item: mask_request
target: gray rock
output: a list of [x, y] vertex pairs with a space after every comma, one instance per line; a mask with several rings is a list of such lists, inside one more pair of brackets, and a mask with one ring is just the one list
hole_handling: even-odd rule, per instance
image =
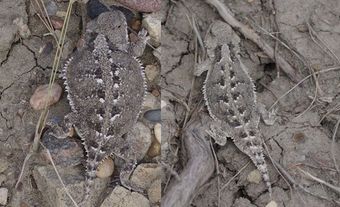
[[45, 1], [45, 5], [47, 12], [48, 15], [51, 16], [55, 15], [58, 9], [57, 5], [55, 1], [52, 1], [48, 0], [50, 1]]
[[[58, 165], [65, 167], [69, 167], [74, 166], [81, 164], [81, 161], [84, 160], [84, 153], [81, 144], [74, 139], [72, 138], [59, 139], [50, 134], [49, 135], [50, 131], [46, 131], [42, 139], [42, 142], [47, 149], [48, 149], [51, 154], [52, 157], [55, 164]], [[46, 149], [42, 150], [41, 154], [44, 160], [45, 160], [49, 163], [50, 162]]]
[[[43, 197], [50, 207], [64, 207], [73, 206], [71, 199], [67, 195], [54, 170], [51, 166], [39, 166], [34, 168], [33, 174], [34, 178], [39, 190], [42, 194]], [[72, 168], [58, 168], [58, 171], [67, 189], [75, 201], [79, 203], [83, 200], [84, 190], [84, 176], [82, 176], [82, 169]], [[96, 206], [97, 201], [99, 196], [103, 191], [108, 183], [109, 179], [102, 179], [96, 178], [94, 182], [93, 188], [90, 193], [90, 196], [87, 203], [82, 205], [82, 207], [89, 207]]]
[[248, 199], [241, 197], [237, 199], [236, 199], [232, 207], [257, 207], [251, 203]]
[[7, 204], [8, 190], [7, 188], [0, 188], [0, 205], [5, 205]]
[[146, 28], [150, 36], [150, 44], [157, 47], [160, 45], [161, 37], [161, 17], [159, 12], [156, 13], [148, 14], [147, 13], [144, 17], [142, 21], [143, 26]]
[[161, 111], [160, 109], [156, 109], [154, 110], [149, 110], [144, 113], [144, 118], [149, 121], [152, 122], [161, 122]]
[[114, 207], [112, 206], [119, 207], [148, 207], [150, 206], [149, 202], [144, 196], [140, 194], [135, 192], [131, 192], [124, 188], [123, 187], [117, 186], [111, 193], [104, 201], [100, 207]]
[[154, 181], [161, 178], [162, 174], [162, 169], [158, 164], [150, 163], [145, 163], [138, 165], [133, 174], [131, 177], [131, 180], [134, 184], [143, 189], [148, 189]]
[[151, 130], [141, 122], [137, 122], [133, 129], [129, 132], [127, 138], [127, 142], [130, 143], [130, 146], [133, 151], [134, 155], [137, 160], [139, 160], [143, 159], [149, 148], [152, 142]]

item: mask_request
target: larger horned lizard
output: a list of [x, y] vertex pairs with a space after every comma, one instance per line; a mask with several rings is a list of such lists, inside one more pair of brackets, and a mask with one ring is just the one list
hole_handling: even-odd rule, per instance
[[[216, 62], [208, 72], [203, 89], [204, 96], [210, 116], [219, 123], [215, 128], [211, 129], [210, 134], [219, 145], [225, 145], [227, 137], [231, 137], [236, 146], [251, 159], [262, 175], [263, 179], [268, 187], [269, 192], [271, 195], [271, 186], [268, 171], [263, 152], [262, 141], [259, 135], [258, 125], [260, 119], [260, 115], [257, 109], [256, 97], [254, 84], [245, 67], [241, 61], [237, 51], [237, 46], [228, 47], [227, 41], [215, 40], [219, 38], [215, 37], [208, 40], [213, 42], [214, 47], [210, 56]], [[220, 30], [226, 24], [220, 22], [214, 25], [212, 29]], [[215, 31], [216, 37], [222, 31]], [[223, 32], [224, 36], [227, 32]]]
[[[96, 176], [96, 170], [101, 161], [112, 154], [119, 156], [124, 158], [124, 151], [128, 151], [129, 145], [123, 138], [133, 126], [137, 120], [144, 99], [145, 87], [144, 74], [140, 62], [134, 56], [134, 50], [128, 40], [126, 19], [124, 15], [118, 11], [103, 13], [94, 20], [87, 24], [85, 36], [85, 45], [79, 50], [75, 52], [66, 64], [63, 71], [63, 76], [68, 93], [67, 97], [71, 106], [72, 112], [65, 117], [66, 123], [69, 123], [68, 127], [73, 127], [78, 135], [82, 138], [87, 155], [86, 168], [85, 201], [89, 195], [93, 180]], [[122, 184], [128, 186], [126, 177], [123, 178], [124, 173], [121, 173], [121, 180]]]

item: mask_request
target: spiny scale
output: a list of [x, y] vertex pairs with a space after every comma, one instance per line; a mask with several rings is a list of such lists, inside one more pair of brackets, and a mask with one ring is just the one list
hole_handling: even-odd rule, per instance
[[[140, 113], [145, 93], [145, 85], [144, 74], [140, 63], [137, 58], [128, 53], [127, 28], [124, 15], [119, 11], [103, 13], [99, 16], [95, 24], [91, 23], [85, 35], [86, 43], [84, 47], [74, 53], [73, 57], [69, 59], [66, 64], [62, 75], [64, 79], [72, 112], [65, 117], [68, 122], [72, 123], [77, 133], [83, 140], [87, 156], [86, 165], [86, 178], [85, 201], [89, 195], [93, 180], [96, 176], [96, 170], [101, 161], [112, 154], [120, 154], [120, 147], [126, 147], [123, 137], [134, 125]], [[110, 34], [115, 31], [120, 31], [116, 34]], [[110, 28], [98, 28], [104, 26]]]
[[244, 66], [236, 55], [230, 52], [228, 47], [226, 44], [221, 46], [221, 58], [208, 73], [205, 82], [203, 90], [204, 96], [209, 113], [214, 120], [218, 120], [225, 124], [223, 131], [226, 131], [233, 140], [236, 146], [244, 153], [249, 156], [262, 175], [263, 179], [268, 187], [269, 191], [271, 195], [271, 185], [269, 180], [269, 176], [266, 163], [264, 158], [262, 145], [258, 129], [259, 116], [256, 112], [256, 95], [254, 89], [254, 84]]

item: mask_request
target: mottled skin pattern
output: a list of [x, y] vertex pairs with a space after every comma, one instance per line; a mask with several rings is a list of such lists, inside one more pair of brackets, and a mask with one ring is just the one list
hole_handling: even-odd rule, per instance
[[[126, 20], [124, 16], [120, 11], [102, 13], [99, 17], [88, 24], [85, 35], [85, 45], [74, 53], [64, 68], [63, 75], [68, 93], [68, 97], [72, 112], [65, 117], [67, 123], [70, 123], [75, 129], [78, 135], [83, 139], [85, 148], [87, 154], [86, 167], [86, 184], [85, 201], [89, 194], [93, 180], [96, 176], [96, 171], [98, 166], [103, 159], [113, 154], [124, 159], [128, 162], [134, 162], [132, 158], [125, 153], [129, 148], [129, 144], [124, 141], [124, 136], [133, 126], [137, 119], [144, 100], [145, 86], [144, 74], [139, 61], [133, 56], [131, 46], [128, 41]], [[122, 180], [122, 184], [127, 184]]]
[[238, 148], [244, 153], [249, 156], [262, 175], [263, 179], [268, 187], [269, 192], [271, 195], [271, 186], [266, 163], [264, 159], [262, 143], [259, 134], [258, 125], [260, 118], [256, 105], [256, 95], [254, 89], [254, 84], [249, 75], [245, 67], [240, 60], [237, 53], [230, 49], [226, 43], [217, 48], [215, 52], [220, 53], [220, 57], [215, 61], [217, 61], [207, 75], [203, 91], [207, 107], [211, 117], [219, 123], [218, 128], [211, 129], [210, 133], [215, 139], [218, 144], [223, 145], [226, 143], [226, 137], [231, 137]]

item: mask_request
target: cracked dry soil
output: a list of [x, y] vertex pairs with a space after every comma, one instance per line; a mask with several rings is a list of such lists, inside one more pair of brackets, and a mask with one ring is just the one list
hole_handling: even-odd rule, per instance
[[[168, 1], [163, 8], [166, 15], [162, 20], [162, 64], [161, 82], [163, 90], [162, 100], [166, 106], [162, 108], [162, 140], [167, 140], [168, 144], [162, 150], [163, 161], [168, 166], [163, 184], [162, 206], [194, 206], [198, 207], [213, 206], [233, 207], [254, 206], [284, 206], [288, 207], [307, 206], [339, 206], [339, 192], [312, 179], [305, 172], [335, 186], [339, 186], [339, 173], [337, 166], [340, 160], [339, 134], [336, 127], [339, 118], [338, 114], [340, 73], [338, 69], [318, 73], [314, 79], [309, 78], [281, 99], [275, 106], [277, 110], [277, 119], [274, 125], [269, 126], [260, 121], [259, 127], [264, 141], [273, 160], [281, 166], [285, 174], [275, 169], [271, 161], [267, 159], [273, 190], [271, 199], [265, 185], [257, 174], [255, 166], [249, 162], [249, 158], [240, 152], [229, 139], [225, 146], [212, 145], [217, 159], [209, 150], [209, 137], [204, 132], [210, 123], [205, 120], [206, 112], [201, 91], [206, 72], [201, 74], [200, 62], [204, 62], [205, 58], [197, 34], [204, 40], [209, 32], [216, 34], [221, 33], [226, 36], [228, 32], [214, 26], [215, 21], [221, 21], [220, 25], [225, 24], [217, 11], [205, 1], [187, 0], [189, 1]], [[286, 1], [273, 0], [263, 1], [254, 0], [244, 1], [235, 1], [223, 0], [223, 4], [227, 5], [237, 19], [257, 32], [263, 40], [273, 47], [302, 77], [308, 76], [311, 70], [315, 72], [330, 68], [338, 68], [340, 52], [340, 11], [340, 3], [335, 0], [317, 1], [290, 0]], [[265, 104], [268, 110], [276, 100], [297, 84], [271, 59], [253, 42], [246, 38], [237, 28], [233, 28], [241, 40], [241, 59], [249, 70], [250, 75], [255, 82], [258, 102]], [[189, 21], [194, 19], [197, 32]], [[204, 154], [201, 150], [206, 147]]]
[[[197, 114], [205, 114], [206, 110], [202, 106], [203, 97], [201, 89], [206, 73], [196, 77], [195, 48], [195, 35], [187, 17], [194, 17], [199, 34], [204, 38], [213, 22], [222, 19], [217, 12], [203, 0], [173, 1], [163, 0], [162, 5], [162, 39], [161, 72], [162, 100], [165, 105], [162, 109], [162, 161], [166, 167], [165, 174], [162, 185], [164, 198], [178, 199], [176, 191], [181, 193], [174, 171], [180, 176], [191, 176], [185, 173], [189, 166], [199, 166], [202, 170], [195, 180], [199, 179], [187, 202], [178, 203], [178, 206], [231, 206], [235, 207], [252, 206], [269, 206], [271, 200], [281, 207], [313, 206], [331, 207], [340, 205], [339, 193], [307, 176], [304, 171], [333, 185], [340, 186], [339, 173], [336, 166], [340, 161], [340, 153], [339, 134], [336, 127], [339, 117], [339, 93], [340, 73], [338, 69], [316, 75], [317, 85], [314, 79], [308, 79], [297, 87], [277, 104], [277, 119], [274, 125], [268, 126], [261, 122], [259, 127], [272, 159], [279, 163], [294, 181], [310, 193], [292, 184], [288, 178], [281, 176], [268, 159], [269, 169], [273, 187], [273, 197], [270, 199], [264, 183], [249, 178], [254, 174], [255, 167], [251, 163], [247, 165], [249, 159], [236, 148], [230, 139], [224, 147], [213, 146], [218, 164], [217, 170], [209, 147], [203, 150], [207, 155], [196, 163], [190, 159], [191, 143], [185, 143], [192, 134], [187, 129], [198, 128], [203, 132], [205, 128], [196, 122]], [[1, 185], [8, 188], [10, 197], [19, 173], [22, 162], [31, 144], [39, 114], [33, 111], [29, 105], [29, 99], [36, 87], [42, 83], [48, 82], [54, 51], [47, 45], [44, 50], [39, 51], [45, 43], [53, 44], [51, 38], [42, 36], [45, 30], [38, 18], [30, 15], [27, 0], [5, 0], [0, 3], [0, 63], [0, 161], [7, 164], [6, 170], [0, 172]], [[257, 0], [239, 1], [225, 1], [224, 2], [232, 11], [238, 20], [254, 29], [304, 77], [310, 74], [310, 69], [317, 71], [340, 66], [340, 2], [336, 0], [289, 0], [283, 1], [275, 0], [261, 1]], [[237, 32], [241, 40], [242, 58], [255, 82], [259, 102], [264, 103], [268, 109], [280, 97], [296, 84], [284, 72], [253, 43]], [[33, 200], [39, 206], [46, 206], [32, 176], [25, 180], [31, 188], [23, 190], [26, 200]], [[32, 33], [29, 39], [21, 39], [18, 34], [19, 28], [12, 23], [15, 17], [22, 18], [28, 25]], [[70, 37], [78, 38], [77, 26], [80, 20], [75, 16], [70, 24]], [[61, 116], [66, 113], [67, 102], [64, 97], [54, 109]], [[202, 140], [207, 145], [211, 144], [206, 140]], [[277, 37], [281, 42], [277, 42], [273, 37]], [[189, 184], [183, 191], [189, 190]], [[292, 49], [289, 51], [283, 44]]]

